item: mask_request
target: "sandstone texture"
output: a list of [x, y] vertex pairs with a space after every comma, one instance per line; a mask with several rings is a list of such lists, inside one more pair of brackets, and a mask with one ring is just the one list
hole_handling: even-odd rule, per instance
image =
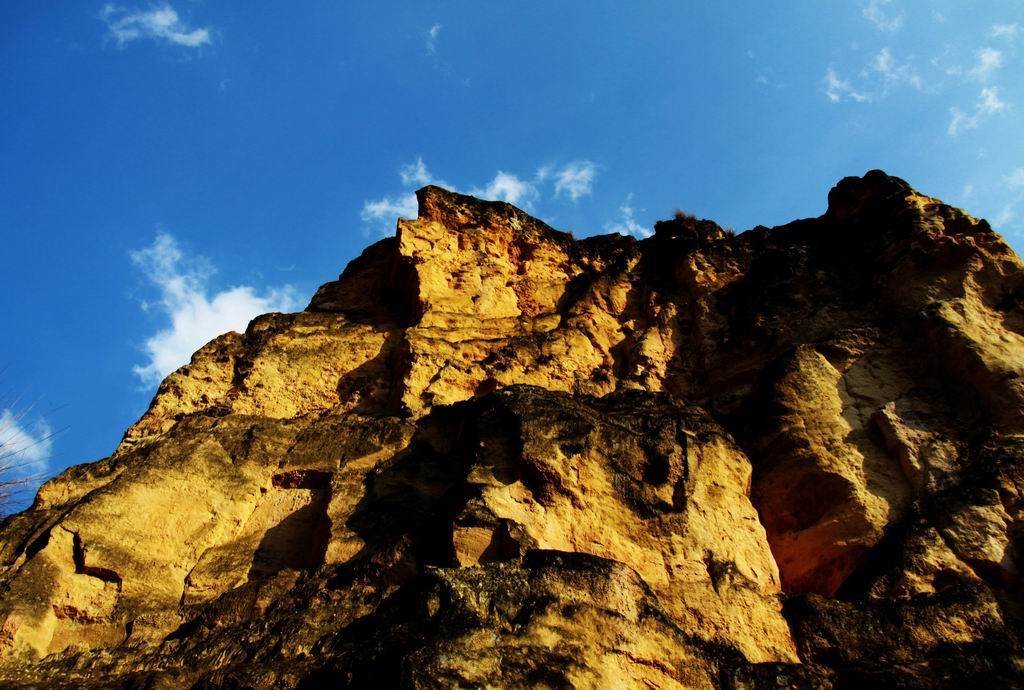
[[419, 218], [398, 221], [397, 235], [370, 246], [298, 314], [269, 314], [208, 344], [162, 383], [150, 407], [108, 459], [70, 468], [43, 486], [31, 508], [0, 524], [0, 686], [15, 688], [539, 688], [1024, 687], [1024, 590], [1024, 271], [1018, 257], [985, 222], [918, 193], [901, 180], [874, 170], [833, 187], [824, 216], [736, 234], [680, 214], [643, 241], [616, 235], [574, 239], [512, 207], [427, 187], [419, 191]]

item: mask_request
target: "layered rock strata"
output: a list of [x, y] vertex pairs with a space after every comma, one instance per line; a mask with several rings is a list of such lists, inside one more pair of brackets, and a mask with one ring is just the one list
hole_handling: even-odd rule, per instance
[[419, 218], [399, 221], [396, 236], [372, 245], [299, 314], [269, 314], [214, 340], [163, 382], [149, 409], [107, 460], [70, 468], [43, 486], [32, 507], [0, 525], [0, 677], [5, 687], [409, 687], [748, 688], [1024, 684], [1020, 564], [1024, 518], [1024, 278], [1020, 260], [988, 225], [877, 171], [837, 184], [822, 217], [734, 234], [680, 214], [643, 241], [615, 235], [574, 240], [507, 204], [484, 202], [429, 186], [419, 191]]

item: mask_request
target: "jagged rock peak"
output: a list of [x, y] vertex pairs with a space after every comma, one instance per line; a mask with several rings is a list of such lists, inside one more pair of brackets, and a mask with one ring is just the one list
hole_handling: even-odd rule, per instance
[[882, 204], [891, 201], [899, 205], [917, 193], [904, 180], [889, 175], [878, 169], [867, 172], [863, 177], [852, 176], [843, 178], [828, 194], [828, 206], [827, 215], [836, 218], [849, 218], [861, 213], [865, 206]]
[[572, 240], [572, 235], [554, 229], [511, 204], [501, 201], [488, 201], [450, 191], [434, 185], [427, 185], [416, 192], [418, 204], [418, 220], [438, 222], [449, 230], [458, 231], [469, 228], [492, 227], [506, 224], [524, 235], [553, 242], [566, 243]]
[[398, 220], [395, 236], [371, 245], [297, 314], [268, 314], [207, 344], [162, 383], [150, 407], [109, 459], [70, 468], [41, 487], [33, 507], [0, 524], [0, 681], [6, 687], [621, 687], [698, 688], [1024, 686], [1021, 634], [1024, 497], [1024, 274], [1020, 260], [986, 222], [917, 192], [902, 180], [875, 170], [835, 185], [823, 216], [737, 234], [681, 213], [643, 240], [615, 235], [575, 239], [510, 206], [427, 187], [418, 191], [419, 217]]

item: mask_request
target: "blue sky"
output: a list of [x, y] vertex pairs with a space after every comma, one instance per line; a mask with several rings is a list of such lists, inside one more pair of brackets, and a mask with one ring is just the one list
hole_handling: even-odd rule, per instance
[[613, 231], [641, 233], [678, 207], [740, 230], [821, 214], [828, 190], [839, 178], [879, 167], [990, 222], [1019, 250], [1024, 240], [1024, 5], [1016, 2], [869, 0], [764, 3], [588, 2], [267, 3], [197, 0], [107, 3], [78, 0], [0, 4], [0, 233], [5, 261], [0, 280], [5, 334], [0, 343], [0, 434], [32, 470], [43, 475], [111, 453], [125, 428], [144, 411], [160, 378], [204, 342], [264, 311], [298, 309], [367, 244], [393, 231], [396, 215], [412, 213], [410, 192], [427, 181], [516, 203], [561, 229], [584, 235]]

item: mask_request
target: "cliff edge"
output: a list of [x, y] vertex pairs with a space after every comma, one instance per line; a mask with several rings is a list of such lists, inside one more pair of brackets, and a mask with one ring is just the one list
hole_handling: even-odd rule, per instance
[[697, 688], [1024, 685], [1020, 562], [1024, 557], [1024, 277], [1020, 260], [986, 222], [917, 192], [900, 179], [874, 171], [838, 182], [821, 217], [732, 235], [711, 222], [678, 216], [641, 241], [617, 235], [575, 239], [504, 203], [482, 201], [429, 186], [419, 191], [419, 218], [399, 221], [396, 235], [370, 246], [298, 314], [268, 314], [209, 343], [162, 383], [149, 409], [106, 460], [70, 468], [43, 486], [31, 508], [0, 523], [0, 680], [5, 687], [246, 688], [380, 687]]

